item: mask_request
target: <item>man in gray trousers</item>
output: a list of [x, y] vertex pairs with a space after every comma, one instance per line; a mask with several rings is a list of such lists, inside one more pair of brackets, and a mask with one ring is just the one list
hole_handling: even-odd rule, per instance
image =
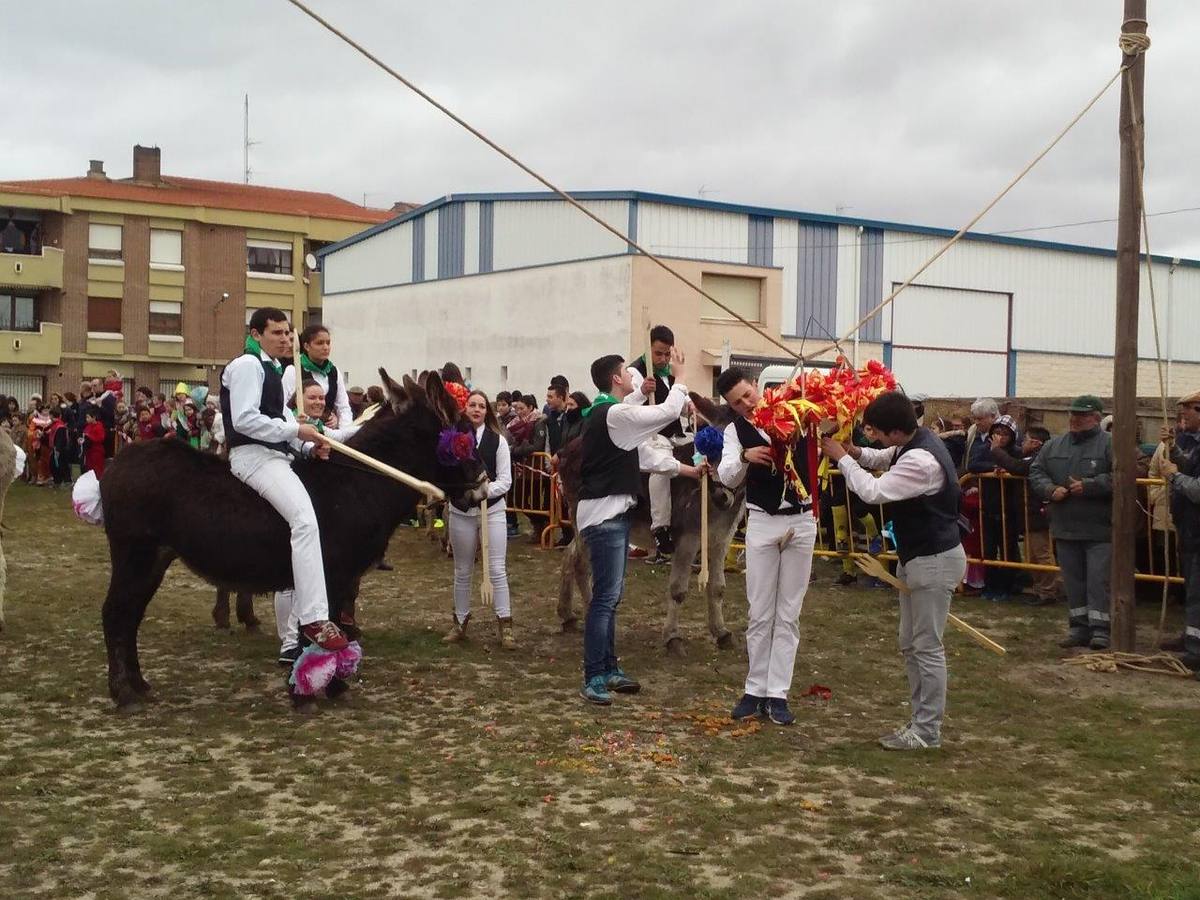
[[1050, 527], [1057, 561], [1061, 570], [1069, 606], [1069, 632], [1059, 647], [1089, 647], [1097, 651], [1110, 647], [1110, 595], [1112, 491], [1112, 436], [1099, 427], [1103, 411], [1101, 401], [1093, 395], [1077, 396], [1070, 406], [1069, 433], [1047, 441], [1031, 465], [1028, 481], [1029, 492], [1047, 502]]
[[[886, 750], [920, 750], [940, 747], [947, 688], [946, 656], [942, 639], [952, 594], [966, 573], [966, 559], [959, 528], [959, 489], [955, 466], [942, 440], [930, 430], [919, 426], [910, 400], [898, 391], [881, 394], [865, 408], [863, 421], [867, 437], [883, 445], [883, 449], [862, 448], [827, 438], [823, 441], [824, 454], [837, 464], [849, 488], [868, 504], [889, 503], [900, 564], [897, 575], [908, 584], [909, 593], [900, 595], [899, 648], [904, 657], [911, 694], [911, 722], [879, 740]], [[877, 479], [862, 467], [885, 471]]]

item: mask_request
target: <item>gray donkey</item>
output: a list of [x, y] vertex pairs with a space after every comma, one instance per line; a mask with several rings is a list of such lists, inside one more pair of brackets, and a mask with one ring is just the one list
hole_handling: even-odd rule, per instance
[[[701, 487], [699, 482], [686, 478], [676, 478], [671, 481], [672, 495], [672, 531], [676, 550], [672, 559], [663, 638], [668, 653], [678, 656], [686, 655], [685, 644], [679, 623], [680, 610], [687, 596], [693, 565], [699, 557], [701, 532]], [[744, 513], [744, 489], [730, 490], [721, 485], [710, 475], [707, 501], [709, 505], [709, 536], [708, 629], [719, 648], [728, 649], [735, 646], [733, 635], [726, 627], [723, 614], [724, 564], [733, 536]], [[590, 567], [581, 537], [577, 534], [566, 550], [560, 572], [558, 614], [565, 632], [579, 626], [573, 600], [575, 589], [580, 594], [585, 612], [591, 598]], [[574, 521], [581, 475], [582, 439], [576, 438], [560, 453], [558, 471], [562, 480], [565, 503]], [[637, 545], [652, 546], [646, 475], [643, 478], [643, 492], [633, 516], [631, 539]], [[733, 418], [729, 408], [692, 393], [691, 398], [701, 418], [722, 430]], [[692, 460], [693, 444], [676, 449], [676, 457], [689, 464]]]

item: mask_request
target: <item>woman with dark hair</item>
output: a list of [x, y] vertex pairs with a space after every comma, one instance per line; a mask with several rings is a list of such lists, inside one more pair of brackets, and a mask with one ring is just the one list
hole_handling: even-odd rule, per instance
[[455, 561], [453, 626], [443, 639], [447, 644], [463, 641], [471, 610], [471, 579], [481, 528], [486, 527], [488, 542], [486, 568], [492, 585], [499, 638], [504, 649], [516, 649], [512, 627], [511, 604], [505, 566], [507, 543], [506, 511], [504, 498], [513, 483], [509, 450], [487, 395], [476, 389], [469, 394], [464, 414], [472, 427], [479, 453], [489, 476], [487, 522], [481, 522], [480, 508], [472, 507], [463, 511], [449, 504], [449, 535]]
[[452, 362], [447, 362], [442, 368], [440, 374], [443, 382], [456, 383], [466, 386], [462, 373], [458, 365]]
[[573, 439], [582, 435], [583, 427], [585, 421], [584, 412], [590, 407], [591, 402], [586, 395], [581, 392], [577, 391], [568, 395], [563, 416], [561, 447], [565, 448]]
[[[299, 337], [300, 352], [298, 364], [301, 371], [298, 379], [296, 365], [289, 366], [284, 372], [283, 379], [285, 405], [292, 405], [297, 393], [297, 382], [309, 377], [320, 385], [325, 394], [324, 422], [331, 427], [341, 429], [349, 427], [354, 419], [345, 380], [330, 359], [331, 336], [327, 327], [317, 324], [304, 328]], [[302, 397], [295, 400], [295, 406], [302, 406]]]

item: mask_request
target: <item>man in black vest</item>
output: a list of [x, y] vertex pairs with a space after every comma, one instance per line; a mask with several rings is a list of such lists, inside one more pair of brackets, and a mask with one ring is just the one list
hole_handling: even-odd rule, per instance
[[687, 388], [677, 382], [661, 404], [641, 407], [622, 402], [632, 391], [631, 374], [620, 355], [609, 355], [592, 362], [591, 376], [600, 393], [588, 409], [582, 439], [581, 485], [574, 523], [587, 548], [592, 569], [592, 597], [587, 613], [584, 637], [584, 682], [580, 693], [587, 701], [605, 706], [611, 702], [611, 692], [636, 693], [641, 686], [620, 668], [615, 651], [615, 612], [623, 592], [630, 528], [630, 510], [635, 506], [641, 486], [640, 470], [699, 478], [700, 469], [656, 456], [650, 457], [638, 452], [647, 439], [681, 414], [688, 399]]
[[319, 443], [319, 431], [311, 424], [299, 425], [284, 402], [282, 368], [277, 359], [291, 354], [291, 331], [285, 314], [275, 307], [257, 308], [250, 321], [244, 354], [229, 362], [222, 373], [220, 399], [231, 472], [269, 502], [290, 526], [296, 614], [302, 634], [315, 645], [330, 651], [346, 648], [348, 642], [338, 626], [330, 622], [318, 523], [309, 494], [290, 465], [293, 451], [328, 459], [329, 446]]
[[[656, 325], [650, 331], [650, 353], [653, 372], [648, 372], [645, 353], [629, 365], [632, 389], [624, 402], [636, 405], [644, 405], [652, 395], [656, 405], [661, 405], [668, 398], [675, 381], [673, 362], [683, 363], [683, 359], [674, 349], [675, 339], [672, 330], [665, 325]], [[658, 564], [668, 562], [675, 551], [670, 527], [672, 510], [670, 476], [663, 474], [651, 474], [649, 481], [649, 495], [651, 511], [651, 528], [656, 544], [656, 552], [647, 562]], [[647, 439], [642, 455], [650, 454], [657, 458], [673, 456], [674, 441], [684, 438], [684, 431], [678, 416]]]
[[801, 498], [774, 458], [769, 437], [748, 419], [760, 400], [759, 390], [740, 368], [729, 368], [718, 377], [717, 390], [738, 416], [725, 430], [719, 481], [733, 489], [745, 481], [748, 518], [746, 529], [746, 590], [749, 607], [746, 636], [749, 663], [743, 696], [730, 715], [737, 720], [761, 714], [780, 726], [795, 721], [787, 703], [799, 641], [798, 620], [810, 580], [818, 523], [813, 515], [814, 473], [807, 471], [807, 442], [802, 437], [792, 453], [801, 468], [801, 480], [809, 497]]
[[[899, 647], [905, 661], [911, 695], [911, 722], [879, 740], [889, 750], [916, 750], [940, 747], [947, 686], [946, 658], [942, 638], [952, 595], [967, 569], [959, 528], [959, 489], [955, 467], [943, 441], [931, 431], [918, 425], [911, 401], [898, 391], [881, 394], [866, 407], [863, 419], [867, 437], [882, 444], [882, 450], [846, 445], [825, 437], [822, 448], [831, 461], [836, 462], [850, 489], [868, 504], [888, 503], [900, 561], [897, 576], [908, 583], [909, 593], [900, 595]], [[862, 467], [885, 471], [878, 479]]]

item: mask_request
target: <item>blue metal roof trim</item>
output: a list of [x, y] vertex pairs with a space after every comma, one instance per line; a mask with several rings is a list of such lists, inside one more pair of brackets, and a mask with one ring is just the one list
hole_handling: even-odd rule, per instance
[[[746, 205], [632, 190], [615, 191], [584, 191], [570, 194], [577, 200], [632, 200], [749, 215], [769, 216], [818, 223], [878, 228], [887, 231], [950, 237], [956, 233], [955, 229], [917, 225]], [[321, 257], [367, 238], [451, 202], [506, 201], [541, 201], [562, 199], [551, 191], [453, 194], [445, 196], [321, 249], [317, 255]], [[1113, 257], [1117, 255], [1115, 249], [1064, 243], [980, 232], [967, 232], [962, 238], [1040, 249]], [[1200, 268], [1200, 260], [1181, 258], [1180, 265]], [[1155, 254], [1151, 261], [1171, 264], [1174, 258]]]

